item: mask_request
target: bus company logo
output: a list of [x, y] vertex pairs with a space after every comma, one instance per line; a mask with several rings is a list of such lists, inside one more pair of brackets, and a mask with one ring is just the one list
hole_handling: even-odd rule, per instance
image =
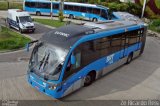
[[57, 31], [53, 34], [60, 35], [65, 37], [69, 37], [69, 34], [68, 34], [61, 32]]
[[112, 64], [113, 62], [114, 54], [107, 56], [106, 61], [106, 63]]

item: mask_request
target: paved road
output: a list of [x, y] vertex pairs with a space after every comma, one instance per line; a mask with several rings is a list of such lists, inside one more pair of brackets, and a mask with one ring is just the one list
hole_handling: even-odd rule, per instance
[[[146, 47], [143, 55], [135, 60], [130, 64], [122, 67], [113, 72], [98, 80], [90, 86], [81, 89], [62, 99], [65, 100], [101, 100], [134, 99], [160, 99], [160, 82], [159, 84], [160, 76], [160, 41], [155, 38], [151, 37], [147, 37]], [[33, 100], [55, 100], [41, 93], [29, 86], [26, 80], [26, 78], [27, 62], [15, 62], [17, 63], [0, 62], [0, 99]]]

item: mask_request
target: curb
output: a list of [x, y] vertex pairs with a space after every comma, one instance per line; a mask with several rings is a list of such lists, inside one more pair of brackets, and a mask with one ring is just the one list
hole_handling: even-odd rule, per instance
[[156, 37], [160, 38], [160, 33], [158, 33], [154, 31], [148, 29], [147, 34], [148, 32], [148, 36]]

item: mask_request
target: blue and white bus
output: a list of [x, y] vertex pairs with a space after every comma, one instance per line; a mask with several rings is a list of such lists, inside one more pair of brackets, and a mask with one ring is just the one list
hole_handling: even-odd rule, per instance
[[[64, 1], [63, 10], [64, 16], [68, 17], [72, 19], [73, 18], [83, 18], [92, 21], [105, 21], [111, 19], [118, 19], [118, 17], [117, 17], [112, 14], [112, 15], [113, 16], [109, 15], [109, 9], [103, 6], [99, 5], [87, 4], [81, 3], [65, 2]], [[41, 15], [51, 15], [51, 1], [33, 0], [25, 0], [24, 3], [24, 9], [32, 14]], [[60, 6], [60, 2], [58, 2], [54, 1], [53, 3], [52, 1], [52, 14], [53, 16], [57, 16], [58, 15]]]
[[[28, 74], [27, 75], [28, 81], [31, 86], [39, 91], [51, 96], [55, 98], [61, 98], [78, 89], [84, 86], [87, 86], [94, 82], [97, 79], [116, 68], [126, 63], [130, 63], [135, 57], [140, 56], [143, 52], [145, 46], [147, 25], [142, 22], [127, 20], [122, 21], [111, 21], [92, 23], [86, 23], [82, 25], [76, 25], [72, 24], [64, 26], [47, 33], [40, 39], [36, 41], [30, 43], [37, 42], [32, 52], [29, 64]], [[29, 46], [26, 47], [29, 49]]]

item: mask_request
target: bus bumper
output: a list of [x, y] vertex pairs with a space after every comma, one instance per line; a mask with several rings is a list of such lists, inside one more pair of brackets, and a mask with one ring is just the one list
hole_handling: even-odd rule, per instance
[[62, 97], [62, 92], [57, 92], [57, 90], [58, 88], [54, 90], [50, 90], [47, 84], [45, 86], [44, 82], [34, 77], [30, 74], [28, 74], [27, 79], [29, 84], [34, 88], [38, 90], [38, 91], [43, 93], [53, 98], [56, 98], [57, 99]]

